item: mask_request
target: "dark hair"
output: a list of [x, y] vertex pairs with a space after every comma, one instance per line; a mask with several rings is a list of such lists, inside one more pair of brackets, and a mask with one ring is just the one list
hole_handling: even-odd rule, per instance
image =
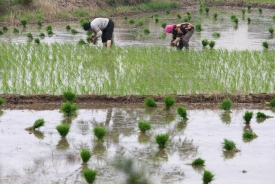
[[85, 23], [83, 26], [84, 30], [86, 31], [90, 29], [91, 27], [90, 23]]

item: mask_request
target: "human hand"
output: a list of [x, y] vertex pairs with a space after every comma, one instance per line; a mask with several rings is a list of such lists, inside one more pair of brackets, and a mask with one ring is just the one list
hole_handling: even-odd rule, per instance
[[97, 37], [96, 36], [92, 36], [92, 42], [95, 44], [97, 41]]

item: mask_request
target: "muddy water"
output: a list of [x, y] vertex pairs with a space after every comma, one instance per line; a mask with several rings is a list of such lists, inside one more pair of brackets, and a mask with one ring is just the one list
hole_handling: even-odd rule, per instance
[[[15, 110], [3, 109], [0, 118], [0, 183], [16, 184], [31, 183], [43, 184], [50, 183], [86, 183], [81, 174], [81, 170], [87, 167], [99, 170], [95, 183], [100, 184], [104, 183], [117, 184], [122, 184], [129, 175], [114, 167], [118, 159], [132, 159], [135, 172], [145, 172], [141, 176], [148, 179], [154, 184], [179, 184], [184, 183], [193, 184], [202, 183], [202, 177], [203, 169], [209, 170], [215, 174], [214, 184], [241, 184], [245, 183], [256, 184], [260, 183], [273, 184], [275, 179], [273, 169], [275, 162], [274, 125], [274, 118], [267, 119], [262, 122], [256, 121], [255, 114], [260, 111], [268, 115], [274, 116], [274, 112], [267, 109], [233, 109], [229, 116], [224, 115], [218, 110], [205, 109], [201, 110], [188, 110], [189, 121], [183, 122], [176, 114], [176, 107], [167, 112], [160, 107], [154, 110], [148, 110], [138, 107], [123, 108], [80, 109], [76, 118], [67, 120], [58, 110]], [[242, 134], [245, 128], [242, 117], [247, 110], [255, 112], [250, 127], [259, 137], [249, 142], [242, 141]], [[232, 155], [224, 154], [220, 145], [224, 138], [233, 140], [241, 151]], [[102, 125], [106, 127], [108, 132], [103, 142], [98, 142], [91, 130], [97, 125]], [[170, 138], [164, 150], [159, 149], [153, 136], [160, 133], [169, 133]], [[140, 133], [137, 126], [138, 120], [146, 120], [151, 122], [153, 129], [145, 134]], [[55, 127], [62, 123], [69, 123], [71, 127], [70, 131], [65, 139], [60, 137]], [[79, 154], [82, 148], [86, 148], [92, 151], [92, 157], [86, 166], [82, 164]], [[31, 133], [23, 129], [32, 125], [38, 118], [44, 118], [46, 125]], [[205, 160], [205, 167], [199, 170], [187, 164], [199, 157]]]
[[[215, 48], [222, 48], [232, 50], [263, 50], [262, 42], [267, 41], [270, 48], [274, 48], [275, 44], [274, 37], [269, 33], [268, 28], [271, 27], [275, 28], [275, 23], [272, 19], [274, 12], [273, 10], [263, 9], [263, 13], [259, 15], [257, 8], [254, 9], [250, 12], [246, 12], [245, 16], [242, 15], [241, 8], [224, 7], [219, 9], [215, 8], [210, 8], [209, 16], [204, 13], [200, 14], [197, 7], [193, 7], [181, 11], [168, 14], [163, 13], [153, 14], [153, 13], [135, 16], [136, 17], [128, 17], [128, 20], [124, 20], [124, 17], [118, 18], [111, 18], [115, 21], [114, 41], [117, 46], [153, 46], [155, 45], [168, 46], [171, 39], [171, 35], [167, 34], [165, 38], [162, 38], [163, 34], [165, 35], [161, 25], [164, 21], [168, 24], [183, 22], [183, 18], [187, 15], [186, 12], [189, 11], [192, 17], [190, 22], [194, 24], [201, 22], [203, 30], [194, 34], [190, 41], [190, 47], [194, 49], [202, 49], [201, 41], [204, 39], [213, 40], [216, 42]], [[72, 43], [76, 43], [81, 39], [86, 40], [86, 33], [81, 28], [77, 22], [65, 22], [52, 24], [54, 35], [50, 37], [47, 36], [41, 40], [42, 43], [62, 43], [67, 42]], [[34, 37], [38, 37], [39, 33], [43, 32], [47, 35], [46, 31], [46, 25], [39, 30], [37, 27], [29, 25], [25, 30], [21, 29], [18, 35], [11, 33], [13, 28], [10, 28], [10, 31], [0, 37], [0, 41], [16, 43], [24, 43], [28, 42], [26, 35], [30, 31]], [[75, 35], [73, 35], [65, 29], [65, 25], [69, 25], [73, 28], [80, 32]], [[235, 15], [239, 20], [238, 26], [230, 20], [231, 15]], [[143, 28], [149, 28], [150, 32], [148, 35], [143, 33]], [[216, 38], [211, 35], [215, 32], [220, 32], [220, 37]], [[215, 21], [213, 17], [213, 13], [218, 13], [218, 17]], [[144, 25], [141, 27], [137, 26], [139, 21], [143, 21]], [[251, 17], [251, 24], [247, 25], [247, 18]], [[133, 19], [135, 23], [131, 25], [129, 23], [129, 19]], [[178, 13], [182, 16], [179, 20], [176, 15]], [[155, 21], [156, 17], [160, 20], [157, 24]], [[98, 46], [102, 45], [99, 41]]]

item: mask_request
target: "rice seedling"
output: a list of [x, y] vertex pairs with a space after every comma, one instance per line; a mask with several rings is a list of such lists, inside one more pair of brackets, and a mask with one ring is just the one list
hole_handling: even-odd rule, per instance
[[169, 135], [167, 134], [157, 134], [155, 137], [155, 139], [157, 143], [159, 146], [159, 148], [165, 148], [165, 146], [167, 142], [169, 139]]
[[39, 38], [35, 38], [34, 41], [35, 43], [39, 45], [40, 43], [40, 39]]
[[202, 29], [202, 27], [201, 23], [197, 23], [196, 25], [195, 23], [195, 27], [196, 31], [201, 31]]
[[225, 98], [227, 99], [223, 99], [219, 106], [220, 109], [226, 111], [230, 111], [232, 106], [232, 100], [229, 98]]
[[126, 16], [124, 16], [124, 20], [127, 20], [129, 18]]
[[81, 18], [79, 21], [80, 26], [82, 27], [85, 23], [90, 22], [89, 18]]
[[185, 120], [189, 119], [187, 117], [187, 114], [188, 116], [187, 111], [185, 107], [178, 107], [177, 110], [177, 114], [182, 118]]
[[0, 35], [3, 35], [4, 33], [1, 29], [0, 31]]
[[246, 11], [244, 8], [241, 10], [243, 15], [245, 15]]
[[161, 25], [162, 28], [165, 28], [167, 24], [166, 22], [163, 22]]
[[244, 115], [243, 114], [243, 119], [244, 119], [246, 124], [249, 124], [253, 116], [253, 112], [251, 111], [246, 111]]
[[220, 33], [219, 32], [215, 32], [211, 35], [214, 37], [220, 37]]
[[144, 22], [143, 21], [139, 21], [138, 24], [141, 28], [144, 24]]
[[192, 166], [197, 167], [203, 167], [205, 162], [206, 161], [201, 158], [198, 158], [194, 160], [191, 164]]
[[136, 22], [132, 19], [130, 19], [129, 22], [130, 24], [134, 24]]
[[144, 105], [147, 107], [157, 107], [157, 105], [154, 99], [150, 97], [146, 97], [144, 100]]
[[42, 27], [42, 22], [43, 21], [39, 20], [35, 23], [39, 26], [37, 27]]
[[218, 16], [218, 13], [214, 13], [213, 18], [216, 20]]
[[86, 149], [82, 149], [80, 155], [83, 163], [87, 163], [91, 157], [91, 154], [90, 150]]
[[149, 34], [150, 32], [151, 31], [147, 28], [144, 28], [143, 32], [145, 33], [143, 34]]
[[13, 32], [15, 34], [19, 33], [19, 31], [16, 27], [15, 29], [14, 27]]
[[190, 15], [187, 16], [188, 21], [190, 21], [192, 18], [192, 16]]
[[52, 36], [53, 35], [53, 31], [52, 30], [48, 30], [48, 32], [47, 30], [48, 36]]
[[69, 88], [69, 90], [63, 92], [63, 99], [66, 101], [73, 102], [76, 98], [76, 93], [72, 92]]
[[230, 21], [234, 21], [234, 19], [238, 18], [234, 15], [231, 15], [230, 19], [232, 20]]
[[95, 179], [96, 179], [97, 171], [97, 170], [88, 169], [84, 169], [83, 171], [83, 175], [87, 183], [90, 184], [94, 183]]
[[170, 96], [168, 96], [164, 98], [165, 109], [167, 110], [171, 110], [169, 109], [176, 103], [176, 99]]
[[266, 105], [273, 107], [275, 107], [275, 98], [272, 99], [268, 102], [266, 102]]
[[4, 25], [3, 27], [3, 31], [6, 32], [9, 30], [7, 26]]
[[267, 41], [263, 41], [265, 42], [262, 42], [262, 46], [266, 49], [270, 48], [269, 47], [269, 45]]
[[204, 9], [203, 5], [200, 5], [199, 11], [201, 15], [203, 13]]
[[222, 147], [224, 151], [238, 151], [236, 147], [236, 145], [233, 141], [226, 139], [225, 138], [223, 144], [222, 142]]
[[247, 19], [249, 25], [251, 22], [251, 18], [249, 17]]
[[66, 30], [69, 30], [67, 31], [71, 30], [71, 26], [70, 25], [66, 25]]
[[186, 22], [190, 21], [189, 20], [188, 17], [184, 17], [183, 21]]
[[148, 130], [151, 130], [151, 124], [149, 122], [145, 121], [138, 121], [138, 127], [141, 132], [144, 133]]
[[82, 39], [81, 39], [78, 41], [78, 45], [86, 45], [86, 42]]
[[26, 19], [21, 19], [23, 20], [20, 20], [21, 25], [22, 23], [23, 28], [26, 28], [26, 26], [28, 22]]
[[202, 181], [203, 179], [203, 184], [208, 184], [212, 181], [214, 180], [214, 176], [215, 176], [211, 171], [205, 170], [204, 169], [203, 177]]
[[215, 41], [211, 40], [209, 43], [209, 47], [212, 49], [213, 49], [216, 43]]
[[61, 110], [64, 114], [66, 116], [72, 116], [76, 115], [76, 112], [78, 109], [77, 105], [72, 103], [68, 101], [66, 102], [65, 103], [61, 105]]
[[186, 13], [189, 17], [191, 14], [188, 10]]
[[70, 128], [70, 125], [66, 124], [63, 124], [56, 126], [56, 128], [59, 133], [61, 137], [66, 137], [69, 132]]
[[209, 13], [210, 8], [209, 7], [205, 7], [205, 11], [208, 16]]
[[1, 107], [5, 104], [5, 100], [4, 99], [0, 97], [0, 107]]
[[203, 39], [202, 42], [203, 47], [206, 47], [209, 43], [210, 42], [206, 39]]
[[233, 22], [237, 25], [238, 25], [238, 21], [239, 23], [238, 18], [236, 18], [232, 20], [234, 21]]
[[94, 127], [93, 131], [95, 136], [99, 139], [97, 140], [103, 141], [103, 139], [106, 134], [106, 128], [105, 127], [97, 126], [95, 127]]
[[252, 7], [252, 4], [250, 2], [247, 6], [248, 10], [250, 11]]
[[48, 31], [52, 31], [52, 26], [50, 25], [49, 24], [46, 28], [47, 33]]
[[262, 8], [260, 7], [259, 6], [258, 11], [261, 15], [262, 13]]
[[170, 10], [166, 10], [166, 14], [170, 14]]
[[31, 39], [32, 41], [33, 37], [32, 33], [27, 33], [27, 36], [30, 41]]
[[40, 33], [39, 36], [40, 38], [44, 38], [45, 36], [45, 34], [44, 33]]
[[75, 29], [71, 29], [71, 33], [73, 34], [77, 34], [79, 32]]
[[274, 29], [273, 27], [269, 27], [269, 29], [268, 29], [271, 35], [272, 33], [273, 35]]
[[176, 15], [178, 19], [181, 19], [181, 15], [179, 14]]
[[244, 131], [242, 135], [242, 138], [245, 140], [250, 140], [256, 138], [257, 138], [257, 136], [254, 132], [250, 131]]
[[155, 23], [158, 23], [159, 21], [159, 19], [157, 18], [155, 18]]
[[26, 129], [26, 130], [33, 131], [38, 128], [42, 126], [44, 126], [45, 122], [44, 119], [40, 119], [36, 120], [32, 126], [27, 128]]
[[257, 112], [256, 117], [258, 119], [264, 119], [271, 118], [273, 117], [265, 114], [266, 113], [261, 112]]

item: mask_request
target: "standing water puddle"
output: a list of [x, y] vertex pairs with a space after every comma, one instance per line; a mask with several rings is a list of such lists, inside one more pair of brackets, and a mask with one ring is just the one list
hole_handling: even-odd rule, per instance
[[[215, 174], [215, 179], [211, 184], [241, 184], [245, 183], [256, 184], [262, 183], [273, 184], [275, 179], [273, 168], [275, 164], [275, 147], [274, 142], [275, 136], [274, 132], [275, 126], [273, 117], [262, 122], [258, 122], [255, 117], [258, 111], [273, 116], [274, 112], [262, 109], [233, 109], [229, 116], [223, 115], [220, 110], [203, 109], [187, 110], [189, 119], [187, 122], [183, 122], [177, 114], [175, 108], [165, 112], [161, 107], [150, 111], [143, 108], [125, 108], [79, 109], [76, 119], [64, 119], [62, 114], [58, 109], [52, 110], [2, 110], [0, 121], [0, 183], [16, 184], [31, 183], [41, 184], [52, 183], [86, 183], [81, 173], [84, 166], [79, 155], [82, 148], [91, 150], [92, 156], [86, 167], [98, 170], [95, 184], [105, 184], [123, 183], [128, 176], [113, 166], [119, 158], [132, 160], [137, 171], [144, 172], [142, 176], [150, 180], [152, 184], [177, 184], [184, 183], [193, 184], [202, 183], [202, 177], [203, 169], [209, 170]], [[254, 115], [249, 126], [259, 137], [249, 142], [243, 142], [242, 135], [245, 127], [243, 117], [245, 111], [252, 111]], [[224, 138], [234, 141], [240, 151], [231, 156], [223, 153], [222, 144]], [[166, 148], [161, 151], [155, 141], [155, 134], [168, 133], [170, 137]], [[93, 133], [93, 128], [97, 125], [105, 126], [108, 133], [104, 138], [104, 142], [98, 142]], [[63, 123], [69, 123], [71, 127], [67, 137], [62, 139], [54, 127]], [[35, 120], [42, 118], [46, 121], [44, 126], [31, 134], [24, 129], [31, 126]], [[144, 134], [140, 133], [137, 124], [138, 120], [145, 120], [151, 123], [153, 129]], [[197, 169], [188, 164], [199, 157], [205, 160], [205, 167]]]

